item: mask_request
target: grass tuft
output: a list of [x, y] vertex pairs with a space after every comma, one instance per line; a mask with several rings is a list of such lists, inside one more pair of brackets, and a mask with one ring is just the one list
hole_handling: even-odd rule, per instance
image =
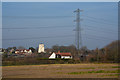
[[88, 71], [84, 72], [86, 71], [76, 72], [71, 72], [67, 74], [82, 74], [95, 73], [119, 73], [120, 71], [119, 70], [111, 71], [97, 70], [99, 71]]
[[120, 66], [112, 66], [112, 68], [120, 68]]

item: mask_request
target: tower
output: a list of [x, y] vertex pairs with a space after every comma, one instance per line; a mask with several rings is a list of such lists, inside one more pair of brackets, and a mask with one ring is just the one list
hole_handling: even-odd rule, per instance
[[76, 16], [76, 21], [75, 19], [76, 25], [76, 42], [77, 46], [76, 46], [79, 51], [79, 47], [80, 49], [82, 46], [82, 38], [81, 29], [80, 20], [81, 22], [80, 16], [80, 12], [84, 11], [82, 10], [80, 10], [79, 8], [75, 11], [73, 12], [77, 13]]
[[38, 53], [44, 52], [44, 44], [39, 44]]

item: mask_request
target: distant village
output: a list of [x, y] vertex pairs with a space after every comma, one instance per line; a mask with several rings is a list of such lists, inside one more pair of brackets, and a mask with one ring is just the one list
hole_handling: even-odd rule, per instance
[[[32, 47], [28, 49], [16, 49], [16, 47], [12, 47], [9, 49], [5, 49], [1, 48], [0, 50], [1, 54], [5, 56], [6, 57], [14, 57], [18, 58], [27, 57], [39, 57], [37, 56], [41, 55], [43, 59], [44, 58], [53, 59], [59, 58], [64, 59], [72, 59], [72, 56], [70, 52], [59, 52], [61, 51], [56, 52], [52, 51], [51, 53], [51, 51], [47, 52], [44, 47], [44, 44], [39, 44], [39, 46], [37, 50], [38, 51], [34, 51], [36, 50]], [[37, 55], [38, 53], [39, 54], [39, 55]], [[36, 55], [35, 53], [36, 53], [37, 53]]]
[[118, 42], [117, 40], [115, 41], [114, 41], [104, 47], [99, 49], [100, 48], [97, 48], [93, 50], [91, 50], [86, 47], [85, 46], [79, 49], [79, 50], [75, 47], [77, 46], [72, 45], [68, 46], [63, 46], [55, 45], [51, 47], [53, 48], [45, 48], [45, 45], [43, 44], [39, 44], [38, 48], [36, 49], [32, 47], [29, 47], [29, 49], [26, 49], [22, 47], [17, 48], [15, 47], [9, 47], [6, 49], [1, 48], [0, 51], [0, 52], [2, 55], [3, 59], [10, 58], [8, 59], [15, 58], [30, 58], [28, 57], [33, 58], [48, 59], [69, 59], [82, 61], [91, 62], [99, 61], [100, 62], [117, 62], [118, 60], [118, 50], [117, 46]]
[[22, 47], [22, 46], [18, 48], [14, 47], [9, 47], [6, 49], [1, 48], [0, 51], [4, 59], [5, 58], [20, 58], [31, 57], [35, 57], [33, 58], [38, 57], [44, 59], [74, 59], [72, 58], [77, 59], [84, 58], [84, 59], [88, 56], [94, 53], [95, 55], [96, 51], [94, 50], [90, 50], [85, 47], [81, 48], [79, 52], [83, 54], [78, 54], [78, 51], [74, 45], [66, 46], [61, 46], [55, 45], [51, 48], [46, 48], [45, 50], [45, 47], [43, 43], [42, 43], [40, 44], [39, 45], [37, 49], [36, 49], [32, 47], [29, 47], [29, 49], [26, 49]]

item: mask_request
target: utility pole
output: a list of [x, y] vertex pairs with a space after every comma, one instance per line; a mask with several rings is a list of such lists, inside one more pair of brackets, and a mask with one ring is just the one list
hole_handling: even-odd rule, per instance
[[79, 8], [73, 12], [77, 13], [76, 16], [76, 21], [75, 19], [76, 25], [76, 38], [75, 42], [76, 40], [76, 45], [78, 52], [79, 55], [79, 50], [81, 46], [82, 48], [82, 40], [81, 29], [80, 20], [81, 22], [80, 16], [80, 12], [84, 10], [80, 10]]
[[105, 49], [104, 61], [106, 62], [107, 58], [107, 51], [108, 51], [107, 47], [103, 48]]
[[99, 53], [99, 49], [97, 47], [97, 61], [99, 64], [99, 57], [100, 57]]

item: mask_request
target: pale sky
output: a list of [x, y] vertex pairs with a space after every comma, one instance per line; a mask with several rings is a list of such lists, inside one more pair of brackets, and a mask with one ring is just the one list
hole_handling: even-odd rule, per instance
[[96, 47], [100, 48], [103, 47], [113, 41], [118, 39], [118, 12], [118, 3], [116, 2], [3, 2], [2, 7], [2, 12], [3, 16], [2, 20], [2, 24], [3, 30], [2, 28], [3, 34], [3, 48], [11, 47], [14, 46], [18, 47], [19, 46], [23, 46], [27, 48], [32, 47], [38, 47], [39, 43], [44, 43], [46, 48], [57, 44], [59, 45], [63, 45], [65, 46], [73, 44], [75, 45], [75, 32], [74, 30], [76, 26], [76, 24], [74, 21], [76, 17], [76, 14], [72, 12], [79, 8], [80, 9], [85, 10], [80, 14], [83, 21], [81, 21], [82, 33], [82, 40], [83, 46], [86, 46], [90, 49], [95, 49]]

